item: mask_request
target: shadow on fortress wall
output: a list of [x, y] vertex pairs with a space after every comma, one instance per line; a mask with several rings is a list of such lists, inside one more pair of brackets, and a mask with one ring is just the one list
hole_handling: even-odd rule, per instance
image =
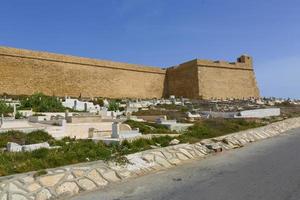
[[166, 73], [163, 86], [163, 93], [162, 97], [164, 98], [168, 98], [170, 96], [169, 91], [169, 84], [168, 79], [169, 75], [169, 71], [170, 70], [166, 69]]

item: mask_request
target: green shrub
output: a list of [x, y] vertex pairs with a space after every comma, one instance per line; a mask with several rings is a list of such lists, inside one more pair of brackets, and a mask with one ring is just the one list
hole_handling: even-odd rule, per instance
[[167, 135], [168, 136], [156, 137], [152, 138], [152, 140], [154, 144], [158, 144], [162, 147], [170, 146], [169, 145], [170, 141], [173, 139], [175, 139], [171, 137]]
[[109, 102], [109, 106], [108, 110], [111, 111], [115, 111], [119, 110], [119, 104], [116, 100], [112, 100]]
[[51, 96], [47, 96], [42, 93], [36, 93], [31, 96], [21, 100], [21, 105], [20, 109], [33, 109], [33, 111], [38, 112], [61, 112], [65, 111], [65, 109], [62, 104], [57, 98], [58, 97]]
[[45, 159], [49, 154], [49, 150], [45, 148], [40, 148], [42, 149], [39, 149], [32, 151], [32, 157], [34, 158], [41, 159]]
[[76, 141], [71, 141], [68, 143], [60, 143], [62, 144], [61, 148], [55, 149], [46, 149], [44, 148], [32, 151], [33, 152], [20, 152], [16, 153], [4, 152], [0, 152], [0, 176], [31, 171], [34, 171], [48, 168], [52, 168], [60, 166], [82, 162], [92, 161], [99, 160], [108, 160], [112, 158], [112, 149], [102, 143], [103, 142], [96, 143], [90, 140], [78, 140]]
[[48, 174], [47, 173], [47, 171], [45, 170], [40, 170], [38, 171], [33, 175], [34, 177], [35, 178], [40, 176]]
[[53, 142], [54, 138], [46, 132], [41, 130], [36, 130], [38, 131], [34, 131], [29, 133], [25, 136], [25, 143], [28, 144], [33, 144], [45, 142], [51, 142], [49, 143]]
[[15, 114], [15, 119], [19, 119], [23, 118], [23, 117], [22, 113], [18, 112]]
[[13, 112], [13, 107], [6, 105], [6, 103], [4, 101], [0, 100], [0, 117], [3, 113], [4, 116], [8, 115], [8, 114]]
[[54, 138], [46, 132], [45, 131], [37, 130], [39, 131], [34, 131], [27, 134], [23, 133], [25, 132], [15, 131], [10, 131], [3, 133], [0, 134], [0, 147], [6, 147], [7, 143], [9, 142], [13, 142], [21, 145], [28, 144], [32, 144], [46, 142], [54, 143]]
[[131, 128], [139, 128], [140, 132], [143, 134], [172, 134], [177, 132], [170, 131], [167, 126], [160, 124], [151, 123], [145, 122], [139, 122], [131, 120], [127, 120], [127, 121], [123, 123], [129, 124]]
[[173, 138], [169, 136], [161, 136], [159, 137], [154, 137], [151, 139], [146, 139], [142, 138], [134, 140], [135, 141], [130, 142], [126, 140], [124, 141], [119, 145], [114, 146], [115, 150], [115, 152], [119, 153], [120, 155], [124, 155], [141, 151], [149, 149], [151, 149], [151, 146], [159, 146], [164, 147], [169, 145], [169, 143]]
[[20, 145], [25, 144], [26, 139], [24, 138], [26, 138], [26, 134], [22, 132], [18, 131], [7, 131], [9, 132], [1, 133], [0, 136], [0, 146], [1, 148], [6, 147], [6, 146], [8, 142], [12, 142], [20, 144]]
[[180, 141], [183, 142], [189, 142], [191, 143], [199, 141], [199, 140], [208, 138], [221, 136], [227, 134], [244, 130], [261, 126], [263, 125], [262, 123], [258, 123], [253, 121], [247, 121], [243, 119], [209, 119], [211, 120], [206, 120], [199, 122], [195, 124], [191, 127], [183, 134], [179, 136]]

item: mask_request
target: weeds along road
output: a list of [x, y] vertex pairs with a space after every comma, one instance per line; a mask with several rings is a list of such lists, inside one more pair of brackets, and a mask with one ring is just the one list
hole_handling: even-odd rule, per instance
[[73, 200], [128, 200], [223, 200], [300, 200], [300, 129], [290, 131], [296, 134], [284, 135], [254, 143], [242, 148], [226, 152], [201, 160], [193, 161], [177, 167], [145, 176], [110, 185], [103, 189], [75, 197]]

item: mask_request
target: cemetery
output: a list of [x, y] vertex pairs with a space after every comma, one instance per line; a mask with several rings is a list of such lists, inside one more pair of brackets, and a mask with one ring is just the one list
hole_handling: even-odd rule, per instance
[[[103, 98], [95, 99], [83, 99], [72, 97], [63, 97], [46, 96], [41, 93], [37, 93], [31, 96], [19, 97], [5, 97], [0, 100], [0, 112], [1, 116], [0, 127], [0, 176], [45, 169], [72, 164], [101, 160], [107, 161], [112, 160], [119, 160], [124, 161], [124, 156], [136, 152], [183, 143], [188, 143], [192, 144], [206, 139], [253, 128], [260, 127], [275, 121], [279, 121], [289, 116], [285, 108], [280, 103], [280, 109], [270, 105], [263, 99], [258, 103], [251, 99], [242, 101], [232, 100], [193, 100], [172, 96], [168, 99], [150, 99], [146, 100], [136, 99], [124, 99], [120, 100]], [[241, 113], [235, 117], [225, 117], [231, 113]], [[293, 103], [289, 103], [288, 106], [298, 106]], [[220, 116], [213, 113], [221, 113]], [[261, 115], [268, 118], [260, 118]], [[280, 114], [280, 110], [285, 111]]]
[[254, 199], [271, 200], [300, 199], [300, 180], [297, 175], [300, 167], [300, 125], [299, 66], [299, 39], [300, 1], [211, 1], [207, 0], [175, 1], [118, 0], [112, 1], [11, 1], [1, 1], [0, 12], [1, 19], [0, 43], [0, 200], [92, 200], [96, 199], [115, 200], [190, 200], [250, 200]]
[[[202, 139], [219, 136], [237, 131], [259, 126], [262, 124], [250, 123], [242, 121], [236, 122], [237, 121], [227, 122], [223, 121], [217, 122], [207, 121], [192, 127], [185, 133], [173, 137], [166, 135], [148, 138], [138, 138], [129, 142], [129, 140], [125, 140], [121, 143], [104, 144], [106, 142], [91, 140], [93, 139], [78, 139], [67, 137], [60, 139], [56, 139], [47, 133], [42, 131], [37, 131], [29, 133], [25, 133], [16, 131], [12, 131], [0, 134], [1, 147], [0, 158], [0, 175], [2, 176], [11, 174], [31, 171], [35, 171], [43, 169], [84, 162], [88, 162], [98, 160], [119, 160], [125, 155], [154, 148], [168, 146], [173, 144], [175, 138], [181, 143], [192, 143], [200, 141]], [[116, 139], [124, 137], [130, 138], [131, 136], [136, 137], [142, 134], [137, 131], [119, 131], [120, 132], [115, 132], [111, 137]], [[41, 143], [46, 144], [44, 148], [28, 151], [23, 150], [24, 146], [35, 144], [41, 147]], [[8, 152], [12, 142], [21, 146], [22, 146], [22, 151], [18, 152]], [[119, 123], [115, 123], [115, 125], [120, 125]], [[129, 132], [129, 136], [125, 135]]]

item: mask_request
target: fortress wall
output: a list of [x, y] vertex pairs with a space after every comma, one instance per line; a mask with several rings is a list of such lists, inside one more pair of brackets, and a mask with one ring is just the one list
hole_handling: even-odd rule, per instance
[[205, 99], [215, 98], [219, 99], [234, 98], [242, 99], [243, 98], [255, 97], [259, 97], [259, 93], [254, 79], [254, 74], [252, 70], [227, 69], [225, 68], [201, 67], [202, 66], [198, 67], [199, 85], [199, 96]]
[[240, 99], [252, 97], [259, 98], [259, 93], [252, 64], [252, 58], [247, 56], [241, 56], [236, 63], [218, 62], [210, 62], [199, 60], [197, 61], [198, 69], [199, 91], [199, 96], [205, 99], [217, 98], [218, 99], [235, 98]]
[[182, 96], [192, 98], [199, 98], [208, 99], [215, 98], [219, 99], [234, 98], [242, 99], [252, 97], [259, 97], [259, 93], [256, 82], [252, 65], [252, 61], [251, 57], [245, 56], [241, 56], [237, 62], [232, 63], [221, 61], [199, 60], [193, 60], [172, 68], [167, 69], [168, 95]]
[[108, 68], [119, 69], [138, 71], [145, 72], [161, 73], [165, 73], [164, 70], [157, 67], [126, 63], [110, 61], [106, 60], [101, 60], [74, 56], [58, 54], [46, 52], [35, 51], [5, 47], [0, 47], [0, 56], [12, 57], [32, 59], [36, 60], [56, 62], [63, 63], [77, 64], [89, 66]]
[[196, 60], [192, 60], [192, 61], [187, 62], [175, 67], [169, 68], [167, 70], [167, 96], [171, 95], [180, 96], [191, 98], [198, 98], [199, 94], [199, 89], [197, 71], [198, 69], [196, 64]]
[[97, 60], [39, 52], [2, 47], [0, 47], [0, 93], [5, 93], [17, 95], [24, 94], [30, 95], [36, 92], [42, 92], [48, 95], [65, 96], [79, 96], [80, 94], [84, 97], [93, 97], [98, 96], [114, 98], [120, 98], [124, 97], [135, 98], [158, 98], [162, 97], [164, 90], [164, 84], [166, 71], [159, 68], [145, 67], [145, 66], [114, 62]]
[[3, 47], [0, 47], [0, 94], [5, 93], [15, 95], [19, 95], [24, 94], [29, 95], [35, 92], [42, 92], [48, 95], [65, 96], [99, 97], [120, 98], [156, 98], [167, 97], [170, 95], [181, 96], [191, 98], [202, 98], [206, 99], [215, 98], [238, 98], [259, 97], [259, 92], [256, 82], [252, 65], [252, 59], [248, 56], [241, 56], [236, 62], [232, 63], [221, 61], [199, 60], [193, 60], [165, 70], [164, 69], [139, 65], [85, 58], [48, 53]]

